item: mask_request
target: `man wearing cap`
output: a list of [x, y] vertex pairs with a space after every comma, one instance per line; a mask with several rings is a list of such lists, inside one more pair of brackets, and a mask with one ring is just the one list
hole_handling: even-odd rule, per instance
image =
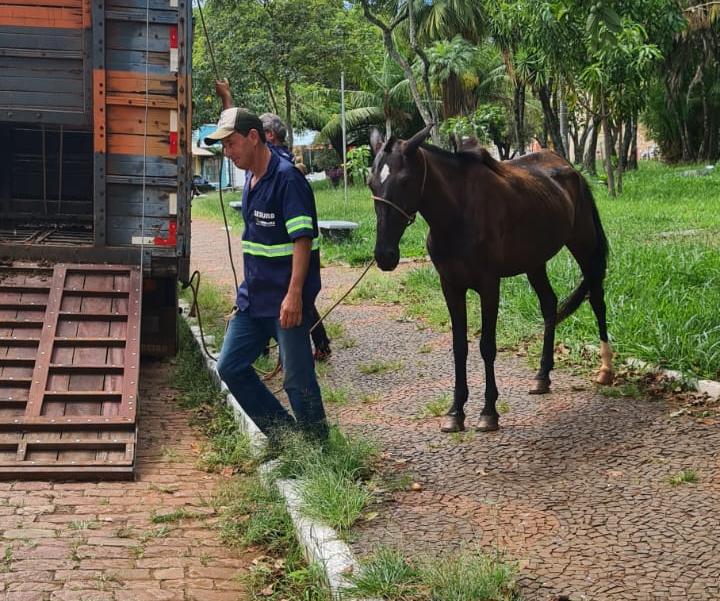
[[[299, 171], [268, 148], [262, 124], [258, 116], [244, 109], [232, 107], [222, 111], [216, 130], [204, 140], [209, 145], [221, 140], [226, 155], [238, 168], [248, 170], [243, 191], [242, 210], [245, 227], [242, 238], [243, 244], [244, 280], [237, 292], [237, 310], [229, 324], [217, 366], [219, 374], [248, 415], [272, 439], [284, 428], [297, 428], [314, 437], [323, 438], [327, 436], [327, 423], [315, 372], [309, 334], [310, 322], [309, 312], [320, 289], [320, 267], [317, 216], [312, 189]], [[295, 415], [294, 420], [256, 374], [253, 365], [271, 336], [278, 340], [285, 377], [284, 387]]]
[[[295, 158], [285, 143], [287, 131], [284, 124], [278, 115], [267, 112], [259, 116], [262, 123], [267, 145], [271, 152], [290, 162], [298, 169], [300, 165], [295, 165]], [[314, 358], [318, 361], [327, 361], [332, 353], [330, 341], [317, 309], [313, 303], [310, 316], [313, 324], [311, 334], [312, 340], [315, 347]], [[229, 82], [225, 79], [216, 81], [215, 86], [216, 92], [221, 100], [224, 110], [234, 108]], [[263, 354], [268, 355], [267, 346]], [[304, 176], [304, 171], [300, 170]]]

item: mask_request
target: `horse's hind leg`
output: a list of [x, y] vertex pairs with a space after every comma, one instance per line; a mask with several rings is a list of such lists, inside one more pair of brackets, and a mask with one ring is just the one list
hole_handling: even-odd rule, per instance
[[606, 317], [606, 307], [604, 297], [604, 290], [601, 283], [592, 287], [589, 293], [589, 301], [596, 317], [599, 329], [601, 365], [596, 382], [603, 385], [608, 385], [612, 383], [614, 378], [613, 365], [613, 353], [608, 340]]
[[540, 368], [535, 377], [534, 386], [530, 389], [529, 394], [544, 394], [549, 392], [551, 381], [549, 376], [554, 364], [554, 343], [558, 300], [547, 276], [545, 263], [539, 268], [527, 273], [528, 278], [539, 299], [541, 311], [544, 321], [544, 330], [543, 347]]
[[[613, 364], [613, 352], [608, 340], [606, 316], [606, 306], [604, 298], [604, 288], [601, 280], [591, 284], [588, 293], [588, 299], [595, 315], [598, 324], [600, 343], [601, 366], [596, 380], [598, 384], [608, 385], [612, 383], [614, 377]], [[592, 271], [591, 263], [593, 258], [590, 253], [575, 245], [569, 243], [568, 247], [578, 263], [585, 279], [589, 279]]]

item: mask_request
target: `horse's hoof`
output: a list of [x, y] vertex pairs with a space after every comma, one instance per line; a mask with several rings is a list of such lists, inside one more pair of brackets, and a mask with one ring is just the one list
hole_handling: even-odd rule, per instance
[[546, 394], [550, 392], [550, 386], [551, 382], [549, 378], [544, 379], [536, 379], [531, 389], [529, 390], [529, 394], [535, 395]]
[[499, 428], [499, 418], [496, 416], [481, 415], [480, 418], [479, 424], [476, 429], [477, 431], [482, 432], [488, 432], [497, 431]]
[[464, 416], [450, 415], [444, 416], [440, 426], [441, 431], [447, 433], [460, 432], [465, 430], [464, 420], [465, 420]]
[[612, 370], [605, 368], [601, 368], [596, 379], [596, 383], [603, 385], [612, 385], [614, 378], [614, 374]]

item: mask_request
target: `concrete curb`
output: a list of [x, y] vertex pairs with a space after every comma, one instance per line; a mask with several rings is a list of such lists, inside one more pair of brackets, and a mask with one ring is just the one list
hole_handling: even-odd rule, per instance
[[664, 375], [673, 380], [687, 383], [690, 388], [715, 400], [720, 399], [720, 382], [711, 380], [698, 380], [678, 370], [672, 370], [660, 368], [645, 361], [634, 358], [627, 358], [624, 363], [630, 367]]
[[[711, 380], [699, 380], [678, 370], [665, 369], [651, 363], [632, 357], [623, 360], [623, 364], [631, 368], [642, 370], [647, 372], [661, 374], [671, 379], [687, 384], [689, 388], [702, 394], [707, 394], [712, 400], [720, 400], [720, 382]], [[585, 344], [585, 349], [594, 353], [599, 353], [599, 347], [593, 344]]]
[[[334, 530], [324, 524], [306, 518], [301, 511], [301, 501], [298, 482], [290, 480], [276, 480], [275, 484], [285, 501], [288, 512], [292, 519], [298, 541], [303, 549], [306, 558], [309, 562], [321, 565], [334, 599], [346, 601], [381, 601], [377, 600], [351, 598], [343, 592], [350, 585], [345, 577], [359, 571], [359, 564], [348, 546], [342, 541]], [[267, 438], [244, 411], [218, 374], [215, 360], [208, 356], [203, 349], [200, 329], [196, 319], [189, 317], [190, 305], [184, 301], [180, 301], [182, 316], [189, 325], [195, 342], [205, 360], [206, 368], [220, 388], [222, 392], [226, 393], [225, 402], [232, 410], [240, 430], [248, 434], [253, 452], [260, 454], [267, 444]], [[273, 461], [260, 466], [259, 471], [266, 483], [272, 484]], [[213, 336], [205, 336], [205, 341], [209, 350], [215, 352]]]

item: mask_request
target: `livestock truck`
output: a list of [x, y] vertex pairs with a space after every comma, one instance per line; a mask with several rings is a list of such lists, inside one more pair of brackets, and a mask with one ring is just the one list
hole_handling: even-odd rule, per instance
[[192, 0], [2, 0], [0, 7], [0, 478], [132, 477], [134, 467], [140, 355], [174, 355], [177, 343], [177, 282], [188, 280], [190, 243], [191, 135], [190, 57], [192, 30]]

